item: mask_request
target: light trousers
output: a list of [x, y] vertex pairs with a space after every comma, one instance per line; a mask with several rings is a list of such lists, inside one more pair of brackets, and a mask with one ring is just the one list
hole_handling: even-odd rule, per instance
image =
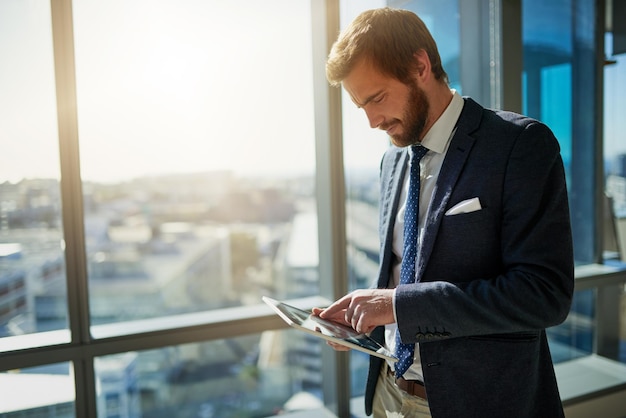
[[377, 384], [373, 402], [373, 418], [430, 418], [431, 416], [428, 401], [419, 397], [411, 395], [399, 389], [395, 383], [395, 379], [391, 373], [389, 373], [388, 365], [385, 363], [382, 368]]

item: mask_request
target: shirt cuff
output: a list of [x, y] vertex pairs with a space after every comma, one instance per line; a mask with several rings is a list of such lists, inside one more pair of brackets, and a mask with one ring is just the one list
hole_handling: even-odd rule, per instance
[[394, 288], [394, 291], [392, 297], [393, 316], [396, 324], [397, 324], [396, 306], [396, 296], [397, 288]]

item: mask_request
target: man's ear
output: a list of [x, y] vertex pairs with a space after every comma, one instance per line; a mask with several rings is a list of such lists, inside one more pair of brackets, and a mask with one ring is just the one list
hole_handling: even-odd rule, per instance
[[415, 77], [423, 81], [430, 77], [431, 73], [431, 65], [430, 60], [427, 53], [424, 49], [420, 49], [420, 50], [414, 53], [413, 56], [415, 61], [414, 73]]

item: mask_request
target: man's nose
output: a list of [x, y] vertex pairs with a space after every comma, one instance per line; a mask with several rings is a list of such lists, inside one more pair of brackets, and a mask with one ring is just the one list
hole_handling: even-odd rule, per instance
[[371, 128], [375, 129], [379, 127], [383, 122], [384, 121], [384, 117], [378, 113], [373, 111], [371, 108], [365, 108], [365, 112], [369, 122]]

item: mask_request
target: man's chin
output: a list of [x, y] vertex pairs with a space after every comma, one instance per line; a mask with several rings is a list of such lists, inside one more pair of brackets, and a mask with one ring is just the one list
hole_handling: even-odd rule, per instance
[[413, 145], [414, 141], [407, 140], [406, 138], [395, 135], [393, 136], [389, 136], [390, 140], [391, 140], [392, 144], [398, 147], [406, 147], [412, 145]]

